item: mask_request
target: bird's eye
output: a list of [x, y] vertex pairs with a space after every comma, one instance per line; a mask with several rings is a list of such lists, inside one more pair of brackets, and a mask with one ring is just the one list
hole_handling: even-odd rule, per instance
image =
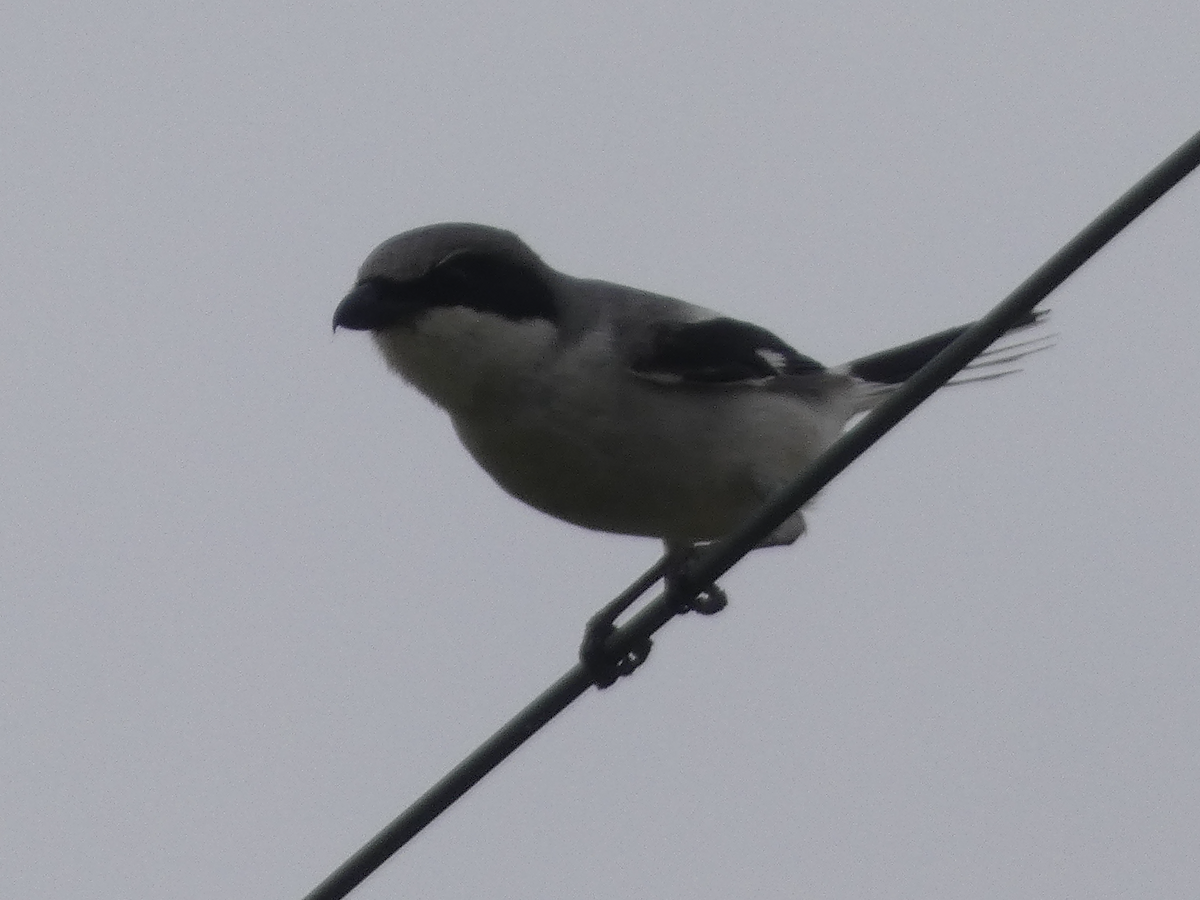
[[474, 283], [485, 277], [489, 267], [486, 259], [477, 254], [466, 251], [460, 251], [445, 258], [435, 266], [435, 270], [444, 277], [462, 283]]

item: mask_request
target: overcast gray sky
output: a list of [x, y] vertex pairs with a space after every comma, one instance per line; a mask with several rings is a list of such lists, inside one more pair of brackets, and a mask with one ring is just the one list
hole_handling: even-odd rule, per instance
[[[0, 883], [11, 898], [298, 898], [571, 663], [586, 617], [657, 556], [653, 542], [588, 533], [522, 508], [477, 472], [441, 414], [390, 376], [362, 334], [330, 335], [330, 316], [368, 250], [390, 234], [432, 221], [470, 219], [515, 229], [556, 268], [662, 291], [760, 322], [830, 364], [972, 318], [1006, 294], [1074, 232], [1200, 126], [1200, 7], [1194, 1], [808, 4], [427, 2], [290, 5], [251, 1], [199, 3], [7, 3], [0, 24], [4, 350], [0, 357]], [[1176, 898], [1200, 894], [1200, 701], [1198, 313], [1200, 180], [1179, 187], [1051, 298], [1058, 345], [1015, 378], [939, 395], [823, 493], [797, 546], [753, 555], [723, 581], [733, 601], [722, 616], [674, 622], [636, 678], [586, 696], [363, 886], [355, 898]]]

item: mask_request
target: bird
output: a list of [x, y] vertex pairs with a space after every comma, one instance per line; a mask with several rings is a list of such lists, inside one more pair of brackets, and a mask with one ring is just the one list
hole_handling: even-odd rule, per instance
[[[694, 548], [728, 534], [828, 448], [855, 417], [872, 409], [969, 326], [958, 327], [828, 368], [764, 328], [683, 300], [606, 281], [575, 277], [553, 269], [513, 232], [473, 223], [440, 223], [408, 230], [384, 241], [367, 256], [333, 318], [333, 327], [370, 332], [388, 367], [447, 413], [464, 448], [503, 490], [537, 510], [587, 529], [660, 539], [669, 559], [683, 560]], [[968, 381], [1008, 373], [1011, 362], [1040, 346], [1027, 341], [983, 354]], [[765, 539], [763, 546], [790, 545], [806, 531], [804, 512], [797, 511]], [[1034, 312], [1017, 327], [1029, 327], [1042, 318]]]

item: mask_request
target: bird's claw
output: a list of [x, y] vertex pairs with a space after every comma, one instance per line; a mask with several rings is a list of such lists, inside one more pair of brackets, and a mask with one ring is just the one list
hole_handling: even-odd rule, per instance
[[661, 562], [646, 573], [618, 597], [601, 609], [587, 624], [579, 652], [580, 662], [597, 688], [608, 688], [620, 678], [633, 672], [645, 662], [652, 648], [652, 642], [649, 636], [618, 652], [611, 650], [607, 643], [617, 630], [616, 621], [645, 591], [661, 578], [664, 583], [666, 601], [675, 614], [694, 612], [704, 615], [716, 614], [727, 606], [728, 598], [724, 591], [713, 583], [697, 589], [691, 578], [687, 563], [694, 552], [694, 547], [671, 548]]
[[703, 615], [712, 615], [721, 611], [728, 605], [728, 598], [723, 589], [714, 584], [696, 594], [689, 605], [689, 609]]
[[686, 556], [682, 556], [664, 574], [667, 600], [678, 614], [696, 612], [703, 615], [712, 615], [721, 611], [729, 604], [726, 592], [714, 583], [698, 589], [692, 582], [688, 568], [688, 558], [692, 553], [689, 549]]
[[620, 678], [630, 674], [644, 663], [652, 647], [652, 640], [648, 638], [621, 654], [611, 653], [605, 644], [616, 629], [615, 623], [605, 618], [592, 619], [586, 629], [579, 653], [581, 663], [598, 689], [608, 688]]

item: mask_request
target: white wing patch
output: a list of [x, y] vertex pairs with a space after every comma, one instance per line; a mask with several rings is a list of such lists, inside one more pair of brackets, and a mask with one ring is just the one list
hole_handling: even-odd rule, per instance
[[778, 351], [766, 348], [761, 348], [756, 351], [756, 355], [779, 374], [783, 374], [787, 368], [788, 359], [784, 354]]
[[670, 372], [650, 370], [634, 370], [634, 374], [641, 379], [654, 383], [663, 385], [676, 386], [684, 383], [685, 379], [682, 375]]

